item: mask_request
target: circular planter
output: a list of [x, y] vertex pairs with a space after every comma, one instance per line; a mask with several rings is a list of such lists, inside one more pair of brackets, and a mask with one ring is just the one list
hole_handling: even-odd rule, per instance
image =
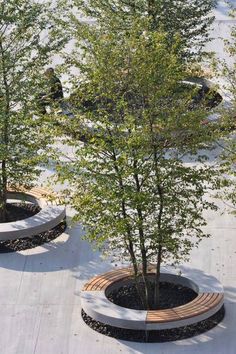
[[[224, 294], [223, 287], [217, 279], [211, 276], [189, 269], [183, 268], [181, 276], [170, 270], [162, 267], [160, 280], [188, 287], [195, 291], [198, 295], [194, 300], [184, 305], [170, 309], [162, 310], [135, 310], [122, 307], [113, 303], [107, 298], [107, 294], [113, 290], [127, 283], [128, 279], [132, 274], [131, 268], [123, 268], [103, 274], [92, 279], [84, 286], [81, 296], [81, 302], [83, 311], [94, 320], [110, 326], [132, 330], [141, 330], [146, 331], [172, 329], [192, 325], [207, 319], [214, 315], [222, 308], [224, 300]], [[153, 273], [152, 268], [149, 273]]]
[[[192, 102], [193, 106], [199, 104], [206, 99], [207, 108], [209, 112], [209, 114], [206, 119], [201, 122], [202, 125], [214, 124], [219, 122], [221, 118], [221, 114], [219, 112], [224, 109], [231, 107], [231, 98], [227, 92], [221, 88], [216, 88], [216, 84], [209, 80], [204, 78], [197, 77], [195, 78], [190, 78], [182, 81], [182, 85], [183, 84], [190, 88], [191, 87], [200, 88], [195, 98]], [[93, 125], [91, 122], [87, 124], [80, 127], [79, 131], [85, 133], [80, 135], [79, 139], [83, 142], [88, 142], [89, 138], [99, 133], [99, 128], [98, 130], [94, 129]], [[214, 112], [214, 108], [217, 107], [218, 112]], [[187, 132], [183, 131], [183, 139]], [[159, 138], [162, 137], [160, 132]], [[206, 96], [210, 93], [210, 97]]]
[[65, 207], [61, 206], [53, 205], [52, 202], [48, 201], [46, 196], [49, 193], [43, 189], [35, 188], [30, 191], [25, 192], [19, 192], [9, 191], [7, 195], [8, 199], [14, 199], [28, 202], [33, 203], [40, 206], [41, 210], [33, 216], [22, 220], [11, 222], [4, 223], [0, 223], [0, 241], [14, 240], [20, 238], [31, 237], [51, 229], [58, 225], [66, 216]]
[[198, 93], [203, 96], [200, 98], [199, 103], [203, 98], [204, 100], [204, 96], [211, 92], [212, 98], [208, 99], [209, 109], [209, 114], [205, 121], [202, 122], [202, 124], [216, 123], [220, 120], [221, 116], [222, 115], [218, 112], [211, 112], [216, 106], [218, 111], [226, 109], [231, 107], [232, 106], [231, 99], [232, 99], [227, 91], [218, 86], [216, 90], [216, 85], [213, 81], [203, 78], [198, 77], [194, 78], [189, 78], [188, 80], [184, 81], [186, 84], [197, 86], [200, 88], [200, 92]]

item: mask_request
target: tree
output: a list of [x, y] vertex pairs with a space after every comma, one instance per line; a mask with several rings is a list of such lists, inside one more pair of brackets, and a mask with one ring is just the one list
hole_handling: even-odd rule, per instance
[[10, 0], [1, 2], [0, 9], [0, 122], [0, 222], [6, 221], [6, 211], [7, 185], [29, 187], [40, 173], [39, 162], [46, 158], [43, 151], [47, 144], [48, 135], [45, 135], [44, 123], [39, 114], [35, 115], [37, 108], [37, 94], [42, 91], [44, 65], [49, 63], [50, 57], [63, 47], [66, 37], [60, 30], [62, 22], [63, 6], [59, 1], [53, 5], [51, 1], [45, 1], [41, 4], [35, 1]]
[[[140, 19], [149, 16], [152, 29], [167, 32], [169, 44], [174, 43], [174, 38], [177, 33], [183, 42], [184, 46], [183, 48], [185, 55], [195, 57], [201, 53], [207, 40], [209, 40], [209, 29], [214, 20], [212, 12], [216, 5], [217, 1], [213, 0], [189, 0], [185, 1], [177, 0], [134, 0], [130, 1], [126, 0], [87, 0], [74, 0], [75, 5], [83, 15], [96, 19], [97, 23], [103, 27], [105, 26], [109, 32], [116, 30], [120, 32], [128, 30], [136, 18]], [[114, 27], [114, 18], [116, 23], [116, 27]]]
[[[217, 144], [222, 148], [221, 159], [221, 163], [227, 171], [226, 177], [222, 179], [222, 190], [220, 194], [222, 198], [230, 200], [235, 213], [236, 203], [236, 186], [235, 179], [236, 175], [235, 171], [236, 157], [236, 143], [235, 139], [236, 121], [236, 44], [236, 25], [231, 28], [230, 38], [224, 40], [225, 59], [219, 60], [217, 59], [213, 61], [213, 68], [217, 76], [220, 77], [222, 83], [230, 98], [230, 104], [227, 105], [220, 110], [221, 118], [221, 122], [220, 126], [221, 130], [220, 135], [221, 140]], [[236, 15], [236, 9], [232, 4], [228, 3], [230, 11], [229, 14], [234, 20]], [[227, 187], [226, 191], [224, 187]]]
[[[188, 75], [180, 57], [181, 45], [178, 41], [169, 49], [168, 35], [142, 29], [150, 26], [145, 22], [133, 24], [128, 35], [117, 41], [117, 34], [104, 32], [94, 29], [87, 33], [87, 42], [82, 43], [83, 47], [82, 60], [77, 60], [81, 82], [74, 99], [80, 103], [80, 112], [74, 121], [68, 141], [76, 148], [74, 158], [60, 164], [57, 170], [57, 177], [60, 182], [68, 182], [70, 187], [64, 191], [65, 199], [76, 211], [75, 219], [81, 221], [86, 230], [85, 238], [101, 249], [131, 263], [138, 288], [141, 278], [145, 285], [145, 296], [142, 297], [145, 308], [158, 308], [160, 267], [165, 262], [177, 262], [188, 257], [190, 251], [203, 237], [207, 237], [201, 227], [207, 223], [201, 213], [207, 208], [216, 209], [214, 204], [206, 201], [204, 195], [217, 185], [217, 171], [200, 164], [197, 168], [185, 165], [182, 159], [187, 154], [196, 160], [203, 161], [205, 156], [193, 156], [201, 144], [212, 139], [210, 131], [201, 124], [207, 113], [203, 105], [192, 105], [196, 90], [183, 82]], [[88, 143], [83, 146], [79, 143], [80, 127], [88, 122], [92, 125], [93, 134], [87, 134]], [[151, 296], [148, 272], [149, 263], [154, 263], [156, 268], [155, 287], [155, 297]]]

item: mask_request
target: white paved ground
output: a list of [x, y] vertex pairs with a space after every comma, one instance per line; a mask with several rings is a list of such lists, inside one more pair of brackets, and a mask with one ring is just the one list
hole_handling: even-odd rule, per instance
[[[0, 254], [0, 312], [1, 316], [0, 325], [0, 354], [98, 354], [139, 353], [188, 354], [192, 353], [201, 354], [236, 354], [236, 348], [235, 324], [236, 320], [236, 218], [227, 213], [219, 214], [208, 213], [208, 224], [207, 229], [213, 234], [212, 238], [203, 241], [198, 250], [193, 251], [190, 265], [200, 272], [204, 271], [218, 277], [224, 285], [226, 294], [226, 316], [223, 322], [214, 329], [202, 335], [186, 340], [171, 343], [159, 344], [144, 344], [121, 341], [106, 337], [93, 331], [84, 324], [80, 315], [80, 291], [83, 284], [92, 276], [112, 267], [109, 261], [102, 261], [97, 253], [92, 251], [89, 245], [81, 239], [82, 231], [80, 225], [74, 225], [53, 242], [31, 250], [9, 254]], [[225, 206], [224, 202], [218, 202], [223, 213]]]
[[[224, 321], [214, 329], [202, 335], [186, 340], [162, 344], [142, 344], [115, 340], [99, 334], [93, 331], [84, 324], [80, 315], [80, 291], [83, 284], [92, 276], [111, 268], [110, 262], [101, 260], [98, 253], [94, 252], [87, 243], [81, 239], [83, 229], [78, 225], [73, 225], [55, 241], [32, 250], [9, 254], [0, 254], [0, 354], [118, 354], [122, 353], [169, 354], [236, 354], [236, 337], [235, 333], [236, 313], [236, 218], [224, 211], [225, 204], [220, 201], [221, 213], [215, 214], [207, 213], [208, 224], [207, 228], [212, 234], [212, 238], [203, 241], [198, 250], [193, 250], [190, 265], [200, 271], [207, 272], [219, 278], [225, 287], [226, 297], [226, 315]], [[226, 36], [229, 24], [223, 1], [219, 1], [215, 34]], [[222, 56], [222, 49], [216, 42], [210, 46]]]

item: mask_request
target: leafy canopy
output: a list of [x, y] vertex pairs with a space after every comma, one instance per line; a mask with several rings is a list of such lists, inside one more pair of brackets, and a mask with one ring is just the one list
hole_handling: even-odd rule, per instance
[[63, 4], [59, 1], [46, 1], [42, 3], [29, 0], [10, 0], [1, 2], [0, 7], [0, 208], [2, 213], [5, 207], [6, 199], [6, 189], [8, 184], [26, 186], [30, 186], [40, 172], [39, 163], [45, 160], [44, 150], [50, 140], [44, 128], [43, 122], [39, 116], [37, 108], [37, 96], [42, 90], [44, 79], [43, 74], [45, 65], [50, 62], [50, 58], [62, 48], [67, 40], [67, 33], [61, 34], [61, 28], [64, 21], [62, 17], [64, 10]]

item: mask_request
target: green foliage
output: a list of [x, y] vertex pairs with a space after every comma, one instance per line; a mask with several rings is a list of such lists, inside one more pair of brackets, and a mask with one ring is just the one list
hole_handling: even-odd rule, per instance
[[150, 25], [152, 29], [168, 33], [168, 41], [170, 45], [175, 42], [174, 37], [178, 34], [183, 42], [185, 55], [190, 56], [200, 54], [207, 40], [209, 40], [209, 29], [214, 20], [214, 16], [212, 16], [212, 11], [216, 5], [216, 0], [189, 0], [185, 1], [177, 0], [134, 0], [130, 1], [124, 0], [74, 0], [74, 4], [82, 14], [91, 18], [95, 18], [101, 27], [106, 27], [108, 32], [116, 30], [117, 32], [128, 31], [134, 20], [146, 18], [150, 18]]
[[36, 166], [46, 158], [43, 152], [50, 140], [46, 133], [42, 117], [34, 114], [37, 110], [37, 95], [42, 91], [44, 78], [43, 76], [44, 66], [49, 63], [51, 56], [64, 46], [66, 39], [66, 34], [61, 34], [63, 8], [62, 4], [48, 1], [41, 4], [34, 1], [10, 0], [1, 2], [0, 7], [0, 209], [1, 219], [5, 219], [6, 190], [8, 184], [12, 185], [29, 187], [41, 170]]
[[[201, 213], [207, 209], [216, 209], [215, 205], [206, 201], [204, 194], [217, 186], [217, 171], [203, 164], [197, 167], [182, 163], [184, 156], [195, 159], [199, 158], [194, 155], [203, 142], [210, 142], [213, 137], [208, 129], [203, 127], [201, 123], [208, 113], [202, 104], [197, 107], [192, 105], [196, 91], [194, 87], [184, 84], [187, 74], [179, 53], [182, 44], [177, 40], [170, 49], [167, 34], [142, 29], [149, 26], [145, 21], [134, 24], [127, 36], [117, 38], [113, 31], [108, 34], [98, 30], [91, 31], [86, 27], [82, 36], [87, 37], [87, 42], [82, 41], [82, 59], [75, 58], [80, 74], [81, 84], [75, 89], [74, 98], [80, 112], [71, 125], [71, 134], [68, 139], [69, 143], [75, 147], [75, 157], [70, 161], [58, 166], [58, 178], [62, 183], [69, 182], [70, 188], [65, 191], [65, 199], [76, 211], [75, 219], [81, 221], [86, 229], [86, 238], [101, 249], [131, 263], [137, 276], [140, 270], [145, 280], [147, 273], [147, 265], [151, 262], [157, 263], [157, 277], [162, 262], [176, 262], [188, 258], [191, 248], [208, 235], [203, 232], [202, 228], [206, 223]], [[91, 126], [87, 144], [83, 146], [79, 142], [81, 126]]]
[[[218, 143], [222, 150], [221, 157], [221, 163], [226, 172], [221, 182], [221, 189], [218, 194], [222, 199], [227, 200], [230, 206], [229, 210], [235, 213], [236, 203], [236, 184], [235, 180], [236, 174], [235, 175], [236, 157], [236, 142], [235, 138], [236, 124], [236, 25], [231, 28], [231, 34], [229, 38], [224, 40], [224, 50], [226, 59], [222, 60], [213, 60], [213, 68], [216, 75], [221, 79], [222, 85], [227, 94], [228, 98], [230, 99], [230, 103], [226, 105], [220, 111], [221, 116], [220, 125], [221, 131], [218, 133], [221, 139]], [[227, 2], [230, 10], [229, 14], [235, 21], [236, 10], [235, 6], [231, 3]]]

